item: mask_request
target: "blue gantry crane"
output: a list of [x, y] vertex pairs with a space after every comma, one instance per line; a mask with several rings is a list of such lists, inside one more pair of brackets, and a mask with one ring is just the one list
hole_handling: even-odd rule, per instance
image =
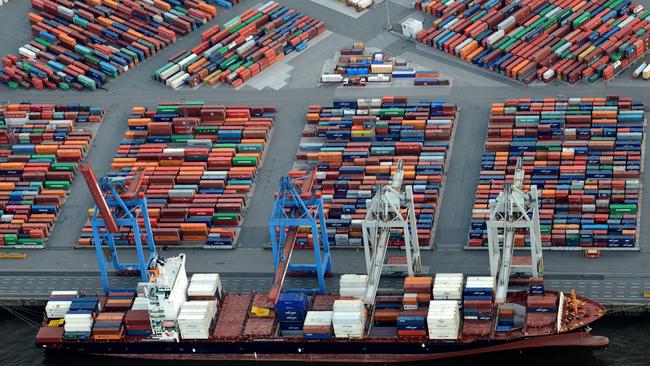
[[[275, 270], [275, 276], [273, 285], [269, 294], [269, 300], [275, 302], [282, 291], [285, 278], [288, 272], [298, 272], [315, 274], [318, 282], [318, 289], [287, 289], [287, 291], [296, 291], [325, 294], [325, 276], [332, 272], [332, 265], [325, 221], [322, 199], [311, 192], [316, 175], [316, 170], [312, 169], [307, 175], [298, 178], [282, 177], [273, 208], [268, 224], [272, 247]], [[312, 263], [300, 264], [290, 263], [298, 232], [301, 227], [309, 228], [312, 237], [314, 261]]]
[[[119, 273], [137, 273], [143, 282], [148, 281], [148, 271], [150, 264], [156, 260], [157, 256], [147, 208], [147, 201], [140, 189], [142, 184], [142, 170], [136, 170], [132, 175], [124, 177], [103, 177], [98, 181], [90, 165], [82, 165], [80, 169], [95, 204], [94, 212], [91, 221], [93, 236], [93, 241], [96, 251], [104, 291], [108, 293], [111, 289], [108, 277], [107, 265], [112, 262], [114, 270]], [[121, 263], [117, 252], [116, 239], [121, 235], [120, 228], [129, 228], [135, 246], [137, 258], [137, 263]], [[145, 258], [144, 246], [148, 247], [148, 254]], [[104, 246], [108, 250], [108, 256], [104, 252]], [[142, 225], [138, 224], [141, 217]]]

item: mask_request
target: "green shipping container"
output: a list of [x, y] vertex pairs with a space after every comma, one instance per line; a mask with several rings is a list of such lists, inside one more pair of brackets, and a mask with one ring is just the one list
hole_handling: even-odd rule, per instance
[[637, 212], [637, 206], [633, 204], [611, 204], [610, 207], [610, 214], [636, 214]]
[[18, 242], [18, 238], [17, 234], [4, 234], [3, 237], [4, 245], [16, 245]]
[[404, 116], [404, 109], [400, 108], [382, 108], [384, 109], [380, 109], [379, 114], [381, 116]]
[[254, 157], [234, 157], [232, 161], [233, 165], [236, 166], [253, 166], [257, 165], [257, 159]]
[[46, 181], [45, 184], [45, 188], [50, 189], [63, 189], [68, 190], [70, 187], [70, 182], [64, 181]]
[[224, 220], [225, 221], [237, 220], [238, 218], [238, 214], [236, 213], [214, 213], [212, 217], [212, 221], [216, 222]]

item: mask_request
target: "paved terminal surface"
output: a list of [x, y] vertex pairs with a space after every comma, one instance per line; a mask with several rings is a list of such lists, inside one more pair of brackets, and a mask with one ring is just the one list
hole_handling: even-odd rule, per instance
[[[266, 223], [279, 179], [291, 168], [304, 124], [306, 108], [309, 104], [326, 104], [337, 98], [354, 98], [389, 95], [407, 95], [411, 100], [442, 99], [458, 104], [460, 112], [435, 241], [437, 251], [423, 251], [424, 263], [431, 272], [463, 272], [467, 274], [488, 274], [487, 252], [464, 250], [489, 113], [491, 103], [517, 97], [554, 97], [561, 94], [571, 97], [602, 97], [612, 93], [632, 97], [650, 105], [647, 82], [630, 79], [630, 69], [610, 83], [568, 85], [559, 81], [547, 86], [529, 87], [485, 72], [384, 31], [387, 7], [382, 3], [359, 15], [319, 1], [278, 0], [283, 4], [325, 21], [331, 34], [321, 39], [306, 52], [260, 75], [237, 91], [226, 87], [172, 90], [149, 78], [152, 73], [166, 62], [166, 58], [182, 49], [188, 49], [199, 43], [201, 30], [188, 36], [109, 83], [107, 91], [88, 92], [11, 90], [0, 85], [0, 101], [47, 103], [87, 103], [106, 108], [109, 112], [100, 126], [88, 158], [99, 176], [110, 169], [110, 162], [126, 128], [131, 105], [155, 106], [160, 101], [202, 100], [211, 103], [236, 104], [276, 104], [279, 108], [274, 134], [263, 166], [259, 171], [253, 198], [247, 212], [238, 248], [234, 250], [183, 250], [188, 256], [188, 272], [221, 272], [227, 289], [233, 292], [268, 288], [273, 270], [270, 251], [261, 248], [268, 240]], [[94, 250], [74, 249], [92, 202], [82, 179], [76, 179], [45, 250], [30, 250], [26, 260], [3, 259], [0, 263], [0, 298], [44, 298], [51, 290], [80, 288], [90, 293], [100, 289]], [[567, 290], [575, 288], [581, 293], [609, 303], [632, 303], [649, 302], [640, 295], [650, 288], [650, 251], [646, 242], [649, 237], [648, 192], [645, 188], [643, 195], [639, 250], [631, 252], [604, 252], [599, 259], [583, 259], [581, 252], [545, 251], [546, 280], [549, 286]], [[342, 47], [349, 47], [353, 41], [360, 41], [416, 63], [437, 70], [454, 81], [451, 87], [344, 88], [317, 84], [324, 62]], [[29, 1], [12, 1], [0, 8], [0, 54], [16, 53], [19, 46], [29, 40], [30, 34], [26, 14], [29, 10]], [[362, 250], [333, 250], [333, 260], [335, 273], [365, 272]], [[387, 0], [395, 29], [399, 29], [398, 22], [410, 16], [422, 17], [409, 8], [410, 1]], [[245, 1], [231, 10], [223, 12], [211, 24], [219, 24], [259, 2]], [[133, 283], [133, 278], [113, 278], [116, 287]], [[386, 279], [384, 287], [400, 287], [395, 279]], [[179, 250], [160, 248], [163, 255], [174, 255]], [[311, 280], [302, 278], [294, 280], [300, 286]], [[294, 258], [308, 257], [309, 252], [298, 252]], [[329, 280], [331, 290], [336, 290], [336, 279]], [[125, 249], [122, 254], [126, 259], [133, 253]]]

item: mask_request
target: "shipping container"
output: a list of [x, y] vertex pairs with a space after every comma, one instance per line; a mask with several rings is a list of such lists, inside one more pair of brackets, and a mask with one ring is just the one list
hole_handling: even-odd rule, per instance
[[234, 87], [239, 87], [254, 76], [259, 74], [291, 52], [299, 52], [307, 48], [307, 43], [325, 31], [325, 23], [274, 2], [270, 1], [250, 9], [220, 26], [214, 26], [202, 34], [201, 43], [190, 50], [182, 52], [156, 71], [152, 76], [153, 79], [163, 82], [174, 89], [184, 86], [194, 87], [204, 84], [213, 86], [220, 83]]
[[[110, 78], [114, 78], [176, 41], [177, 37], [185, 36], [212, 19], [217, 15], [217, 7], [203, 2], [171, 2], [136, 0], [132, 1], [126, 0], [112, 1], [103, 4], [99, 2], [31, 0], [32, 11], [27, 15], [34, 40], [18, 48], [18, 57], [11, 55], [3, 58], [3, 66], [0, 72], [0, 81], [13, 88], [22, 82], [26, 88], [32, 87], [38, 90], [58, 88], [65, 89], [70, 88], [92, 90], [104, 87]], [[215, 3], [226, 8], [232, 7], [233, 1], [219, 0]]]
[[[317, 168], [316, 189], [323, 198], [326, 211], [329, 244], [334, 247], [362, 247], [361, 220], [365, 217], [367, 200], [372, 197], [378, 185], [388, 183], [398, 160], [403, 160], [405, 172], [404, 185], [413, 185], [419, 244], [423, 247], [430, 247], [433, 236], [434, 221], [437, 214], [441, 190], [456, 117], [456, 106], [442, 101], [425, 101], [410, 104], [406, 97], [385, 97], [368, 99], [335, 100], [331, 106], [310, 105], [307, 115], [307, 122], [297, 154], [297, 160]], [[298, 232], [297, 247], [309, 247], [311, 243], [308, 234]], [[390, 246], [402, 246], [403, 240], [396, 231], [390, 238]], [[305, 172], [292, 171], [297, 177]]]
[[[616, 96], [604, 98], [571, 98], [567, 100], [545, 99], [513, 99], [492, 105], [484, 152], [481, 157], [481, 170], [475, 197], [468, 237], [468, 247], [481, 247], [487, 245], [486, 221], [489, 216], [489, 201], [496, 198], [504, 184], [511, 181], [518, 158], [522, 159], [525, 174], [524, 189], [531, 185], [537, 185], [540, 204], [539, 210], [542, 245], [546, 247], [582, 248], [589, 247], [632, 248], [637, 246], [642, 162], [645, 116], [643, 103]], [[528, 246], [525, 232], [517, 232], [515, 236], [515, 247]]]
[[[585, 71], [590, 82], [602, 78], [609, 80], [647, 52], [650, 39], [650, 23], [645, 14], [635, 10], [638, 4], [627, 1], [611, 1], [595, 3], [580, 3], [576, 7], [561, 1], [525, 3], [512, 3], [495, 1], [479, 2], [458, 2], [443, 0], [416, 0], [415, 8], [434, 17], [431, 27], [418, 32], [415, 38], [420, 42], [482, 67], [528, 84], [537, 79], [548, 83], [557, 78], [573, 84], [584, 77]], [[551, 66], [560, 60], [570, 60], [574, 63], [565, 62], [563, 71], [553, 67], [553, 75], [547, 74], [549, 70], [539, 71]], [[598, 70], [590, 64], [603, 54], [607, 57], [602, 62], [608, 66]], [[472, 58], [468, 56], [478, 45], [486, 49]], [[525, 67], [525, 76], [518, 72]]]
[[[148, 200], [148, 210], [154, 238], [158, 245], [188, 245], [212, 248], [232, 248], [235, 243], [254, 184], [257, 168], [261, 166], [272, 129], [276, 110], [275, 106], [237, 106], [209, 105], [202, 102], [187, 102], [182, 104], [172, 103], [160, 104], [156, 108], [134, 107], [123, 139], [112, 161], [109, 176], [128, 176], [136, 169], [142, 168], [146, 183], [143, 187], [145, 196]], [[79, 238], [79, 246], [92, 247], [92, 231], [88, 222]], [[132, 233], [123, 231], [115, 244], [127, 246], [133, 245]]]
[[104, 114], [103, 109], [84, 105], [61, 105], [21, 103], [0, 106], [0, 215], [2, 219], [0, 223], [0, 247], [30, 247], [43, 248], [60, 210], [66, 198], [71, 184], [76, 175], [79, 162], [86, 156], [91, 143], [92, 133], [83, 127], [85, 123], [102, 121]]

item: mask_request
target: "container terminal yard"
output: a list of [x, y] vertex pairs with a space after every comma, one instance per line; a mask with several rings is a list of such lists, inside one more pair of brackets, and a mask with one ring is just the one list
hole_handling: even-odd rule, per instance
[[[400, 33], [385, 30], [388, 7], [393, 30], [400, 30], [400, 23], [409, 18], [423, 19], [421, 12], [414, 10], [412, 1], [390, 0], [378, 2], [369, 9], [357, 12], [333, 1], [278, 0], [280, 4], [326, 23], [326, 31], [309, 42], [309, 48], [277, 62], [236, 89], [227, 86], [171, 89], [150, 77], [173, 56], [200, 43], [201, 33], [214, 24], [221, 24], [261, 2], [246, 0], [227, 10], [218, 7], [218, 15], [206, 25], [178, 40], [98, 90], [91, 92], [12, 89], [0, 85], [0, 100], [10, 103], [30, 102], [37, 104], [84, 104], [104, 110], [102, 122], [84, 124], [83, 128], [92, 130], [93, 138], [84, 161], [92, 166], [98, 178], [111, 171], [111, 164], [125, 133], [134, 106], [153, 108], [163, 102], [203, 101], [207, 104], [261, 106], [277, 106], [270, 140], [266, 142], [263, 162], [258, 168], [234, 249], [214, 250], [158, 245], [159, 254], [166, 257], [186, 253], [188, 273], [219, 272], [225, 289], [232, 293], [267, 289], [272, 286], [275, 269], [269, 244], [268, 222], [280, 180], [293, 168], [305, 126], [307, 109], [311, 105], [331, 105], [333, 101], [402, 96], [412, 101], [439, 100], [455, 105], [458, 110], [435, 224], [434, 250], [422, 250], [422, 264], [426, 272], [460, 272], [477, 276], [490, 275], [490, 264], [487, 250], [467, 250], [468, 233], [487, 132], [491, 105], [515, 98], [602, 98], [614, 94], [650, 106], [650, 94], [645, 80], [631, 78], [633, 66], [606, 82], [569, 84], [564, 82], [526, 86], [520, 82], [491, 73], [411, 40], [404, 39]], [[53, 290], [79, 289], [88, 294], [103, 291], [95, 250], [78, 247], [80, 234], [86, 223], [93, 200], [81, 176], [77, 174], [43, 249], [4, 249], [28, 253], [25, 258], [0, 258], [0, 303], [10, 305], [44, 305]], [[583, 251], [558, 248], [544, 250], [546, 287], [569, 292], [573, 289], [581, 295], [597, 301], [616, 311], [643, 312], [650, 310], [650, 252], [647, 242], [650, 232], [647, 189], [641, 189], [635, 246], [628, 248], [601, 248], [598, 258], [588, 258]], [[319, 83], [324, 61], [355, 42], [363, 42], [366, 47], [382, 50], [425, 68], [438, 71], [451, 81], [450, 85], [414, 87], [368, 85], [364, 88], [335, 86]], [[0, 23], [13, 31], [0, 33], [0, 55], [14, 53], [32, 38], [26, 16], [30, 9], [29, 2], [11, 1], [0, 8]], [[325, 279], [328, 291], [338, 292], [340, 273], [365, 273], [364, 249], [336, 249], [331, 250], [334, 276]], [[115, 288], [134, 287], [139, 278], [118, 276], [111, 273], [109, 277]], [[381, 291], [402, 288], [403, 278], [382, 278]], [[286, 279], [286, 286], [307, 287], [314, 279], [300, 277]], [[134, 249], [119, 249], [120, 258], [135, 259]], [[309, 258], [312, 252], [296, 250], [293, 259]], [[647, 172], [641, 159], [641, 182], [645, 184]]]

